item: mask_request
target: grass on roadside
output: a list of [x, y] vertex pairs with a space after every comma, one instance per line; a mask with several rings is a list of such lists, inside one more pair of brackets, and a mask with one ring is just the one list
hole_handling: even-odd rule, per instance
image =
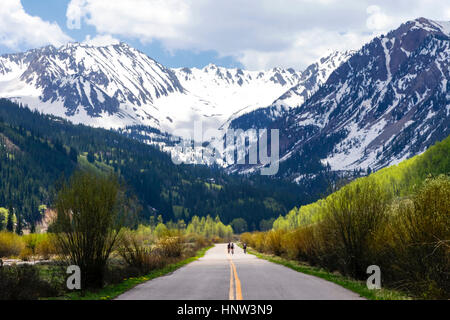
[[214, 246], [209, 246], [197, 251], [196, 256], [168, 265], [164, 268], [155, 270], [144, 276], [129, 278], [118, 284], [109, 285], [97, 291], [77, 292], [70, 293], [63, 296], [49, 299], [50, 300], [111, 300], [140, 284], [158, 277], [166, 275], [204, 256], [207, 250], [208, 250]]
[[358, 294], [363, 297], [370, 300], [411, 300], [412, 298], [398, 291], [384, 288], [377, 290], [369, 290], [365, 282], [356, 280], [337, 274], [331, 273], [323, 269], [302, 264], [296, 261], [287, 259], [277, 256], [260, 253], [252, 249], [247, 248], [247, 252], [254, 255], [259, 258], [288, 267], [296, 271], [321, 278], [339, 285]]

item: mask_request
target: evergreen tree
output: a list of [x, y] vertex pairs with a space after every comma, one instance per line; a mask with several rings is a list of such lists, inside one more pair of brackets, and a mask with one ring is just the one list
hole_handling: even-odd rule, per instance
[[88, 152], [87, 157], [88, 162], [93, 163], [95, 162], [95, 156], [93, 152]]
[[7, 231], [12, 232], [14, 232], [13, 213], [14, 214], [13, 208], [10, 206], [8, 210], [8, 216], [7, 223], [6, 227]]
[[73, 162], [77, 163], [78, 152], [75, 147], [70, 147], [69, 157]]
[[22, 219], [20, 213], [18, 212], [16, 216], [17, 218], [17, 223], [15, 232], [19, 235], [22, 235], [23, 233], [23, 228]]
[[30, 228], [30, 232], [32, 233], [36, 233], [36, 223], [34, 222], [33, 221]]

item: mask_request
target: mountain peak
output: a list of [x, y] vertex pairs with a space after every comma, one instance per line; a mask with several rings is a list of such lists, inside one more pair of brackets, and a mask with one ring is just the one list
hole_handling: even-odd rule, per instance
[[184, 90], [173, 72], [142, 53], [123, 42], [104, 46], [97, 46], [85, 43], [71, 42], [60, 47], [48, 46], [29, 51], [23, 54], [2, 56], [0, 62], [0, 74], [3, 85], [0, 89], [0, 96], [19, 100], [33, 108], [67, 118], [76, 123], [80, 122], [108, 128], [134, 124], [145, 124], [157, 127], [159, 122], [150, 114], [155, 100], [174, 92], [182, 93]]
[[399, 26], [398, 28], [388, 33], [387, 37], [392, 38], [396, 37], [398, 38], [406, 34], [410, 31], [416, 31], [418, 30], [426, 32], [428, 35], [429, 33], [436, 34], [442, 34], [446, 36], [450, 36], [450, 21], [437, 21], [429, 19], [422, 17], [420, 17], [413, 20], [408, 21]]
[[87, 48], [113, 48], [132, 49], [138, 51], [125, 42], [121, 41], [120, 42], [116, 42], [112, 41], [111, 43], [98, 43], [98, 44], [91, 41], [83, 42], [69, 42], [55, 49], [60, 50], [68, 49]]
[[204, 67], [203, 70], [215, 70], [219, 68], [218, 66], [212, 63], [210, 63]]

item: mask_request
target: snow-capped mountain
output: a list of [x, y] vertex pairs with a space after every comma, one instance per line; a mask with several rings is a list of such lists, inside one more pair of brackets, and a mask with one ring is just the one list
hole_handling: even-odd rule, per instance
[[266, 71], [250, 71], [239, 69], [228, 69], [211, 64], [202, 69], [192, 68], [173, 69], [182, 85], [187, 91], [205, 101], [208, 105], [212, 105], [216, 111], [215, 117], [222, 119], [223, 124], [241, 115], [270, 104], [288, 89], [298, 84], [302, 76], [302, 72], [298, 72], [292, 69], [286, 69], [276, 68]]
[[[283, 115], [289, 108], [298, 106], [304, 102], [299, 99], [305, 99], [312, 95], [326, 80], [331, 73], [335, 69], [350, 56], [350, 52], [341, 53], [335, 52], [311, 65], [303, 72], [297, 72], [292, 69], [275, 68], [268, 71], [249, 71], [238, 69], [227, 69], [213, 65], [209, 65], [202, 69], [194, 69], [183, 68], [174, 70], [183, 87], [189, 92], [208, 101], [208, 104], [214, 104], [219, 113], [215, 114], [216, 119], [222, 119], [222, 124], [218, 128], [224, 131], [217, 137], [209, 137], [209, 145], [219, 152], [225, 154], [222, 137], [225, 133], [225, 129], [229, 128], [246, 130], [251, 127], [257, 127], [256, 122], [260, 125], [263, 117], [266, 122], [274, 121], [274, 109], [277, 116]], [[297, 98], [289, 101], [297, 100], [297, 105], [290, 106], [286, 105], [281, 106], [281, 102], [291, 91], [295, 92]], [[197, 153], [193, 152], [183, 160], [192, 159], [188, 162], [197, 162], [199, 158]], [[216, 159], [218, 165], [226, 166], [225, 162], [220, 159]]]
[[283, 174], [292, 178], [299, 177], [322, 170], [319, 163], [334, 171], [366, 169], [376, 169], [393, 164], [422, 152], [436, 141], [441, 140], [450, 134], [450, 22], [437, 22], [420, 18], [401, 25], [398, 29], [390, 32], [385, 36], [376, 37], [354, 54], [331, 74], [325, 84], [300, 107], [292, 109], [283, 116], [271, 123], [271, 127], [280, 129], [281, 166]]
[[[345, 171], [370, 168], [378, 169], [422, 152], [435, 141], [443, 139], [449, 134], [450, 96], [450, 23], [433, 21], [422, 18], [405, 23], [385, 36], [377, 37], [356, 52], [333, 53], [301, 71], [277, 68], [265, 71], [249, 71], [208, 65], [204, 68], [167, 68], [135, 49], [123, 43], [101, 47], [73, 43], [57, 48], [52, 46], [0, 57], [0, 96], [20, 102], [40, 111], [64, 117], [74, 122], [100, 127], [120, 129], [123, 133], [147, 143], [156, 144], [168, 152], [173, 151], [172, 133], [187, 138], [192, 133], [195, 121], [202, 121], [203, 129], [223, 129], [274, 128], [280, 130], [280, 175], [294, 179], [314, 175], [322, 170]], [[254, 172], [256, 167], [230, 167], [231, 171]], [[210, 145], [221, 143], [213, 140]]]
[[10, 98], [43, 112], [64, 117], [76, 123], [108, 128], [121, 128], [132, 125], [147, 126], [171, 133], [175, 129], [192, 131], [193, 121], [202, 120], [204, 127], [216, 129], [238, 114], [269, 104], [288, 89], [297, 83], [302, 74], [291, 69], [276, 69], [258, 72], [224, 68], [210, 65], [202, 69], [169, 69], [124, 43], [102, 47], [98, 47], [77, 43], [71, 43], [59, 48], [50, 46], [17, 54], [0, 56], [0, 97]]
[[18, 54], [0, 56], [0, 95], [26, 104], [43, 112], [65, 117], [73, 122], [108, 128], [140, 123], [157, 127], [160, 123], [159, 115], [154, 106], [156, 100], [171, 93], [182, 94], [184, 91], [173, 72], [136, 50], [123, 43], [104, 47], [94, 47], [82, 44], [71, 43], [59, 48], [49, 46]]
[[231, 127], [244, 129], [253, 128], [262, 128], [267, 126], [278, 118], [285, 115], [289, 110], [300, 106], [309, 98], [325, 83], [332, 72], [336, 69], [344, 62], [348, 60], [354, 52], [352, 51], [339, 52], [335, 51], [307, 67], [302, 73], [296, 84], [290, 88], [275, 100], [268, 104], [263, 108], [259, 108], [235, 118], [231, 122]]
[[320, 59], [318, 62], [314, 63], [305, 69], [298, 84], [291, 88], [273, 103], [274, 106], [281, 107], [292, 108], [299, 107], [319, 89], [328, 79], [331, 73], [339, 67], [343, 63], [347, 61], [354, 53], [354, 51], [346, 51], [342, 52], [336, 51], [329, 55]]

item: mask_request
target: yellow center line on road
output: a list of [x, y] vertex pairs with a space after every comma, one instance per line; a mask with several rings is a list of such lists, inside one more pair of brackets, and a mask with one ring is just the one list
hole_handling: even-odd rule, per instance
[[229, 296], [229, 300], [234, 300], [234, 283], [233, 278], [234, 280], [233, 273], [233, 269], [231, 263], [230, 266], [230, 281]]
[[[232, 260], [231, 255], [228, 254], [228, 258], [230, 263], [230, 284], [229, 299], [232, 300], [243, 300], [241, 287], [241, 283], [239, 278], [237, 272], [235, 265]], [[233, 288], [234, 290], [233, 280], [233, 276], [234, 274], [235, 290], [236, 294], [234, 295]]]
[[241, 283], [239, 278], [238, 277], [237, 273], [236, 268], [232, 260], [231, 261], [231, 262], [234, 272], [236, 287], [236, 300], [243, 300], [241, 288]]

